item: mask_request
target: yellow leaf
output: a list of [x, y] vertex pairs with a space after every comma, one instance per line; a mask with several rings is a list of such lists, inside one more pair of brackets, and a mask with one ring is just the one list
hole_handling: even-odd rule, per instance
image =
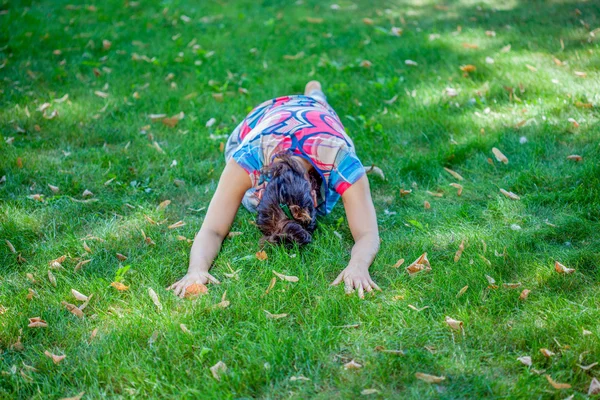
[[546, 378], [551, 385], [556, 389], [562, 390], [563, 389], [567, 389], [571, 388], [571, 385], [566, 383], [559, 383], [553, 380], [550, 376], [551, 375], [545, 375]]
[[267, 311], [268, 310], [262, 310], [266, 313], [266, 317], [270, 319], [278, 319], [283, 318], [288, 316], [289, 315], [285, 313], [279, 314], [273, 314]]
[[256, 258], [261, 261], [264, 261], [268, 259], [267, 253], [263, 250], [264, 251], [260, 251], [255, 254]]
[[298, 282], [299, 280], [299, 278], [295, 276], [290, 276], [284, 275], [273, 270], [272, 272], [278, 277], [282, 280], [292, 282]]
[[443, 376], [436, 376], [423, 373], [419, 372], [418, 372], [414, 374], [416, 378], [424, 381], [428, 383], [439, 383], [447, 379]]
[[125, 291], [129, 289], [129, 286], [127, 286], [123, 284], [120, 282], [113, 282], [112, 281], [111, 286], [120, 291]]
[[[444, 167], [444, 170], [454, 177], [456, 179], [460, 181], [464, 180], [464, 179], [461, 175], [454, 171], [448, 168]], [[439, 197], [441, 197], [440, 195]]]
[[461, 242], [457, 251], [455, 254], [454, 258], [454, 262], [458, 262], [461, 257], [464, 250], [464, 238]]
[[460, 66], [460, 69], [464, 72], [468, 73], [476, 71], [476, 66], [472, 65], [468, 64], [470, 65], [464, 65]]
[[503, 164], [508, 164], [508, 158], [497, 148], [495, 147], [491, 149], [496, 159], [500, 162], [505, 163]]
[[398, 260], [393, 266], [393, 268], [399, 268], [404, 262], [405, 261], [404, 258], [402, 258]]

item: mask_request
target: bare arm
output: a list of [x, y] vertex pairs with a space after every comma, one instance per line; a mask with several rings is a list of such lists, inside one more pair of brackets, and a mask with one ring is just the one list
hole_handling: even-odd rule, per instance
[[226, 166], [220, 178], [218, 186], [209, 205], [206, 215], [200, 230], [195, 237], [191, 250], [188, 272], [182, 279], [169, 287], [177, 296], [183, 296], [187, 287], [192, 284], [197, 283], [207, 284], [207, 282], [220, 283], [213, 276], [208, 273], [212, 263], [219, 251], [222, 243], [229, 231], [245, 192], [252, 186], [248, 175], [234, 160], [230, 160]]
[[374, 289], [381, 290], [371, 278], [368, 271], [379, 249], [379, 236], [376, 215], [370, 192], [368, 179], [366, 174], [344, 192], [342, 197], [350, 229], [354, 239], [355, 243], [352, 249], [350, 262], [331, 285], [338, 285], [343, 279], [347, 293], [357, 289], [360, 297], [364, 297], [364, 290], [369, 292]]

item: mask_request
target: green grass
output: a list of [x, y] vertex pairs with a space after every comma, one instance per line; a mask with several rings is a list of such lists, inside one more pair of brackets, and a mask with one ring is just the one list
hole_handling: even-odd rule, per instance
[[[583, 398], [600, 367], [585, 371], [578, 366], [600, 361], [600, 164], [600, 87], [599, 4], [593, 1], [448, 1], [445, 10], [428, 1], [339, 1], [339, 11], [318, 0], [290, 1], [149, 2], [99, 1], [68, 7], [69, 1], [5, 1], [0, 5], [1, 125], [0, 198], [0, 398], [59, 398], [85, 391], [85, 398], [353, 398], [369, 387], [380, 391], [373, 398]], [[232, 230], [244, 233], [225, 242], [211, 272], [224, 282], [196, 301], [180, 300], [164, 289], [185, 273], [190, 245], [176, 235], [195, 236], [224, 164], [218, 136], [229, 133], [254, 105], [276, 96], [301, 92], [309, 79], [319, 79], [353, 139], [364, 165], [377, 164], [388, 179], [370, 178], [382, 239], [381, 250], [370, 271], [384, 291], [362, 301], [328, 285], [347, 264], [352, 242], [341, 205], [319, 224], [313, 243], [303, 250], [268, 247], [268, 261], [254, 259], [260, 236], [250, 213], [240, 209]], [[391, 266], [401, 257], [409, 263], [427, 251], [433, 270], [414, 277]], [[70, 289], [94, 295], [81, 320], [67, 311], [60, 301], [74, 302]], [[150, 121], [149, 114], [182, 112], [186, 117], [174, 128]], [[300, 277], [299, 283], [280, 282], [265, 296], [273, 270]], [[131, 289], [122, 293], [109, 286], [121, 265], [131, 266], [122, 279]], [[50, 285], [47, 262], [65, 254], [64, 270], [53, 270], [58, 286]], [[463, 174], [464, 193], [458, 197], [444, 166]], [[464, 335], [452, 332], [444, 322], [445, 315], [464, 321]], [[447, 377], [434, 386], [414, 378], [417, 371]], [[229, 369], [219, 382], [213, 378], [209, 369], [221, 359]], [[60, 116], [47, 120], [37, 108], [47, 101]], [[577, 271], [563, 276], [552, 269], [555, 259]], [[27, 328], [30, 316], [47, 320], [48, 328]], [[499, 148], [510, 158], [507, 165], [495, 161], [491, 148]], [[573, 388], [559, 391], [549, 386], [544, 374]], [[159, 312], [148, 295], [148, 287], [156, 290], [164, 308]], [[20, 263], [3, 241], [7, 238], [28, 262]], [[68, 356], [57, 366], [43, 353], [47, 351]], [[377, 346], [404, 350], [405, 356], [377, 352]], [[232, 305], [225, 309], [214, 309], [225, 291]], [[106, 241], [86, 240], [92, 254], [86, 254], [81, 240], [90, 234]], [[500, 195], [499, 187], [519, 194], [519, 202]], [[84, 189], [93, 191], [95, 202], [80, 203]], [[462, 239], [467, 247], [456, 264], [453, 257]], [[267, 319], [263, 310], [290, 315], [278, 320]], [[342, 365], [353, 359], [364, 367], [346, 371]], [[75, 273], [76, 257], [93, 260]], [[534, 359], [530, 369], [516, 360], [526, 354]], [[473, 64], [477, 70], [464, 77], [460, 65]], [[495, 278], [500, 289], [489, 289], [485, 274]], [[240, 271], [238, 280], [227, 278], [228, 266]], [[546, 347], [557, 354], [548, 360], [538, 350]], [[532, 290], [526, 302], [518, 299], [523, 287]], [[167, 226], [181, 219], [187, 225], [171, 231]], [[502, 288], [506, 282], [522, 282], [521, 289]], [[404, 29], [400, 37], [388, 34], [393, 25]], [[448, 86], [459, 91], [452, 99], [443, 93]], [[583, 156], [582, 163], [565, 159], [571, 153]], [[155, 207], [166, 199], [173, 201], [164, 211]], [[431, 197], [427, 191], [444, 191], [444, 198]], [[155, 61], [132, 61], [133, 53]], [[141, 230], [157, 244], [145, 245]], [[223, 103], [214, 100], [212, 93], [224, 93]], [[400, 198], [399, 189], [412, 189], [412, 194]], [[109, 93], [108, 99], [95, 96], [95, 90]], [[218, 123], [206, 129], [205, 122], [214, 117]], [[27, 197], [43, 193], [44, 203]], [[323, 18], [322, 23], [307, 23], [306, 18]], [[577, 103], [593, 103], [593, 108], [578, 108]], [[466, 284], [470, 287], [462, 297], [456, 295]], [[301, 374], [311, 380], [290, 381]], [[299, 60], [283, 59], [302, 52]], [[38, 294], [27, 300], [29, 287]], [[20, 335], [23, 349], [13, 346]], [[68, 93], [67, 102], [53, 102]], [[119, 263], [116, 252], [129, 258]], [[55, 195], [47, 184], [61, 188]], [[416, 312], [408, 304], [428, 309]], [[183, 322], [193, 334], [179, 329]], [[113, 43], [106, 51], [102, 39]], [[398, 94], [394, 104], [383, 103]], [[151, 145], [156, 140], [164, 154]], [[359, 65], [369, 59], [370, 69]]]

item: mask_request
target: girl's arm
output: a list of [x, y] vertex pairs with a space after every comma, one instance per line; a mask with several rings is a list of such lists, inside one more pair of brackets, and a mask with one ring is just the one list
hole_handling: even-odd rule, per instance
[[220, 178], [218, 186], [209, 206], [204, 220], [200, 230], [195, 237], [191, 250], [188, 270], [186, 275], [180, 280], [169, 287], [178, 296], [183, 297], [188, 286], [195, 283], [205, 284], [209, 282], [218, 283], [220, 282], [208, 273], [212, 263], [219, 251], [222, 243], [230, 228], [245, 193], [251, 186], [251, 182], [247, 173], [232, 159], [227, 164]]
[[349, 226], [355, 242], [353, 247], [349, 264], [338, 276], [331, 285], [338, 285], [343, 279], [347, 294], [357, 289], [359, 297], [364, 298], [364, 291], [370, 292], [374, 289], [381, 290], [371, 278], [368, 271], [379, 249], [380, 243], [375, 209], [371, 197], [368, 179], [366, 174], [343, 193], [342, 198], [345, 209]]

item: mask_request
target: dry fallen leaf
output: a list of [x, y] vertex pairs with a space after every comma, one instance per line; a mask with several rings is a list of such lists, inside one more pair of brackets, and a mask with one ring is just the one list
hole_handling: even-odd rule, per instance
[[457, 251], [455, 254], [454, 258], [454, 262], [458, 262], [460, 259], [464, 250], [464, 238], [461, 242]]
[[94, 94], [99, 97], [104, 98], [108, 98], [109, 96], [109, 94], [105, 92], [101, 91], [94, 91]]
[[52, 192], [56, 194], [57, 193], [60, 191], [59, 187], [49, 184], [48, 185], [48, 186]]
[[5, 239], [5, 241], [10, 251], [14, 254], [16, 254], [17, 253], [15, 248], [9, 240]]
[[406, 190], [402, 188], [401, 190], [400, 188], [400, 193], [401, 197], [404, 197], [412, 193], [412, 190]]
[[398, 99], [398, 95], [397, 94], [392, 97], [392, 98], [388, 100], [384, 100], [383, 102], [387, 104], [392, 104]]
[[362, 21], [364, 24], [369, 25], [373, 25], [374, 23], [374, 21], [370, 18], [363, 18]]
[[292, 282], [298, 282], [299, 280], [299, 278], [295, 276], [290, 276], [284, 275], [273, 270], [272, 272], [278, 277], [282, 280]]
[[80, 301], [86, 301], [88, 300], [88, 296], [85, 295], [74, 289], [71, 289], [71, 292], [76, 299]]
[[59, 364], [65, 357], [66, 359], [66, 355], [57, 355], [53, 354], [46, 350], [44, 353], [47, 356], [52, 359], [55, 364]]
[[194, 283], [187, 287], [185, 291], [184, 298], [187, 298], [196, 297], [202, 294], [208, 293], [208, 289], [206, 285], [198, 283]]
[[157, 206], [158, 211], [159, 210], [164, 210], [167, 206], [171, 204], [171, 200], [166, 200], [162, 202]]
[[423, 253], [420, 257], [407, 267], [406, 268], [407, 272], [411, 275], [417, 273], [421, 271], [427, 271], [431, 270], [431, 267], [429, 261], [427, 257], [427, 253]]
[[116, 281], [111, 283], [111, 286], [120, 291], [125, 291], [129, 289], [129, 286], [127, 286], [121, 283], [122, 282], [116, 282]]
[[457, 196], [462, 196], [463, 186], [457, 183], [450, 183], [449, 185], [457, 189]]
[[570, 155], [566, 157], [568, 158], [566, 159], [574, 161], [579, 162], [583, 159], [582, 158], [580, 155]]
[[258, 260], [263, 261], [267, 260], [268, 257], [266, 252], [264, 250], [256, 253], [255, 255]]
[[374, 388], [370, 388], [368, 389], [364, 389], [361, 391], [361, 395], [368, 395], [380, 393], [380, 391]]
[[461, 290], [457, 293], [456, 298], [462, 297], [461, 296], [468, 290], [469, 286], [467, 285], [460, 289]]
[[497, 148], [495, 147], [491, 149], [496, 159], [500, 162], [505, 163], [503, 164], [508, 164], [508, 158]]
[[266, 317], [270, 319], [278, 319], [283, 318], [288, 316], [289, 315], [285, 313], [279, 314], [273, 314], [267, 311], [268, 310], [262, 310], [266, 313]]
[[550, 350], [545, 348], [541, 348], [540, 351], [540, 353], [544, 355], [545, 357], [549, 358], [555, 355], [555, 353], [551, 351]]
[[462, 71], [468, 73], [476, 71], [476, 66], [468, 64], [469, 65], [463, 65], [459, 67], [461, 70]]
[[451, 329], [457, 331], [461, 331], [464, 329], [463, 322], [461, 321], [456, 320], [448, 316], [446, 316], [445, 319], [445, 321]]
[[591, 382], [588, 390], [588, 394], [589, 396], [597, 394], [600, 394], [600, 382], [594, 377]]
[[156, 293], [152, 288], [148, 288], [148, 293], [153, 302], [160, 312], [163, 308], [161, 303]]
[[169, 127], [174, 127], [178, 124], [180, 120], [184, 119], [185, 115], [182, 111], [178, 114], [174, 115], [171, 117], [164, 118], [161, 120], [163, 124]]
[[75, 396], [71, 397], [67, 397], [59, 399], [60, 400], [81, 400], [85, 393], [86, 392], [80, 392]]
[[186, 224], [182, 221], [179, 221], [175, 223], [168, 226], [168, 229], [175, 229], [181, 227], [182, 227]]
[[373, 165], [370, 167], [365, 168], [365, 172], [368, 174], [372, 174], [371, 173], [378, 176], [383, 180], [385, 180], [385, 176], [382, 170], [378, 167], [374, 165]]
[[405, 261], [404, 258], [402, 258], [398, 260], [393, 266], [393, 268], [399, 268], [404, 262]]
[[213, 366], [209, 368], [213, 376], [217, 381], [221, 381], [221, 375], [225, 373], [227, 371], [227, 367], [225, 363], [221, 361], [220, 361], [213, 365]]
[[180, 328], [184, 333], [189, 334], [191, 335], [192, 333], [186, 326], [185, 324], [181, 323], [180, 326]]
[[116, 253], [116, 258], [120, 261], [124, 261], [128, 259], [128, 257], [120, 253]]
[[34, 318], [29, 318], [29, 322], [28, 327], [33, 328], [44, 328], [48, 326], [47, 322], [43, 320], [39, 317], [32, 317]]
[[373, 63], [368, 60], [362, 60], [359, 65], [364, 68], [371, 68], [373, 64]]
[[274, 276], [271, 280], [269, 285], [265, 292], [265, 294], [267, 294], [272, 290], [275, 285], [277, 281], [277, 278], [275, 277]]
[[520, 197], [514, 193], [512, 192], [507, 191], [504, 189], [501, 188], [499, 189], [502, 194], [510, 199], [515, 200], [520, 200]]
[[537, 68], [535, 68], [535, 67], [528, 64], [526, 64], [526, 66], [529, 70], [533, 72], [537, 72]]
[[420, 312], [431, 307], [427, 306], [426, 306], [419, 308], [411, 304], [408, 304], [408, 307], [413, 310], [419, 312]]
[[521, 362], [523, 364], [527, 366], [531, 366], [532, 364], [532, 358], [529, 356], [521, 356], [523, 357], [518, 357], [517, 360]]
[[362, 368], [362, 365], [353, 360], [351, 360], [351, 361], [343, 365], [345, 370], [352, 369], [358, 369]]
[[439, 383], [447, 379], [443, 376], [436, 376], [423, 373], [419, 372], [418, 372], [414, 374], [416, 378], [424, 381], [428, 383]]
[[444, 167], [444, 170], [454, 177], [456, 179], [460, 181], [463, 181], [464, 179], [461, 175], [454, 171], [448, 168]]
[[574, 270], [576, 269], [566, 267], [564, 265], [557, 261], [555, 261], [555, 271], [561, 274], [570, 274], [576, 271]]
[[462, 45], [464, 48], [471, 49], [478, 49], [478, 45], [476, 44], [466, 43], [462, 43]]
[[300, 376], [291, 376], [289, 380], [293, 382], [296, 381], [310, 381], [310, 379], [302, 375], [298, 375]]
[[90, 191], [87, 189], [86, 188], [82, 194], [82, 197], [91, 197], [95, 195]]
[[518, 299], [523, 301], [527, 299], [531, 291], [532, 290], [527, 289], [524, 289], [521, 293]]
[[80, 318], [83, 318], [84, 316], [83, 312], [76, 306], [65, 301], [61, 301], [61, 304], [65, 306], [67, 309], [69, 311], [76, 316]]
[[430, 209], [431, 207], [430, 203], [428, 201], [424, 201], [424, 208], [426, 209]]
[[517, 282], [515, 283], [504, 283], [501, 285], [505, 288], [509, 289], [513, 289], [518, 288], [522, 286], [521, 282]]
[[80, 270], [83, 266], [92, 261], [91, 259], [87, 260], [83, 260], [81, 261], [75, 266], [74, 271], [76, 271]]
[[556, 389], [567, 389], [571, 388], [571, 385], [566, 383], [559, 383], [553, 380], [550, 376], [551, 375], [545, 375], [546, 378], [551, 385]]
[[593, 363], [585, 366], [583, 365], [577, 364], [582, 370], [587, 371], [591, 369], [600, 363], [596, 362], [595, 362]]

